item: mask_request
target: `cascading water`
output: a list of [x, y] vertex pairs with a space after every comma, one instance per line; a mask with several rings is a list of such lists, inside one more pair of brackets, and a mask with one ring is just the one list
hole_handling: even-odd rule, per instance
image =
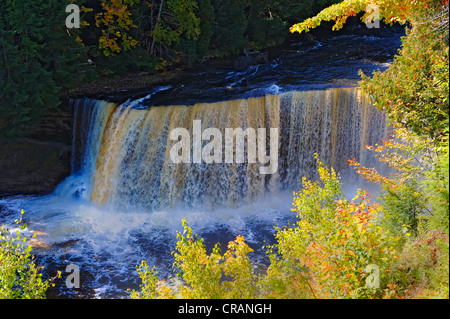
[[[75, 118], [72, 169], [72, 174], [48, 196], [36, 197], [16, 196], [0, 201], [11, 212], [25, 208], [29, 231], [38, 232], [39, 236], [35, 243], [38, 259], [45, 265], [48, 275], [54, 275], [56, 270], [64, 270], [69, 263], [79, 265], [81, 272], [81, 290], [66, 289], [63, 282], [51, 290], [51, 294], [78, 297], [127, 297], [127, 288], [136, 288], [140, 281], [133, 267], [143, 259], [158, 266], [161, 276], [169, 276], [172, 261], [170, 253], [175, 247], [175, 230], [181, 229], [181, 220], [184, 216], [192, 227], [211, 243], [222, 242], [222, 247], [237, 235], [244, 235], [246, 242], [256, 251], [251, 257], [256, 263], [264, 261], [263, 243], [272, 241], [273, 226], [293, 217], [291, 211], [292, 191], [299, 190], [302, 176], [311, 179], [316, 178], [314, 152], [318, 153], [321, 160], [341, 173], [342, 180], [356, 188], [359, 182], [356, 175], [347, 164], [348, 159], [355, 158], [368, 167], [374, 164], [365, 149], [365, 145], [378, 143], [387, 135], [386, 116], [368, 103], [359, 88], [335, 88], [319, 91], [296, 91], [251, 98], [190, 105], [155, 106], [144, 108], [138, 100], [128, 101], [120, 105], [110, 102], [85, 99], [73, 100]], [[236, 142], [234, 153], [241, 147], [244, 151], [244, 163], [174, 163], [170, 156], [175, 141], [169, 137], [174, 129], [183, 128], [193, 135], [194, 121], [201, 120], [201, 129], [216, 128], [224, 137], [226, 128], [256, 129], [266, 128], [267, 154], [275, 151], [269, 147], [269, 128], [278, 128], [277, 168], [274, 174], [260, 174], [260, 163], [248, 163], [248, 141]], [[204, 139], [202, 148], [210, 142]]]
[[[92, 204], [124, 211], [132, 210], [151, 211], [175, 207], [211, 209], [222, 207], [235, 207], [254, 202], [269, 194], [276, 194], [285, 190], [295, 190], [300, 187], [301, 177], [315, 178], [315, 161], [313, 154], [317, 152], [321, 160], [340, 172], [344, 179], [354, 178], [352, 171], [347, 165], [347, 160], [354, 157], [366, 165], [365, 145], [381, 141], [385, 136], [386, 128], [384, 115], [368, 103], [358, 88], [341, 88], [322, 91], [290, 92], [253, 98], [211, 103], [200, 103], [189, 106], [178, 105], [137, 109], [130, 102], [119, 105], [103, 101], [77, 100], [74, 105], [76, 117], [75, 136], [79, 138], [79, 148], [74, 151], [74, 175], [67, 181], [75, 186], [76, 195], [82, 193]], [[227, 128], [255, 128], [279, 128], [278, 150], [266, 150], [271, 152], [278, 151], [278, 169], [274, 174], [260, 175], [258, 163], [248, 163], [247, 155], [244, 163], [172, 163], [170, 156], [170, 150], [176, 142], [169, 139], [170, 132], [177, 128], [185, 128], [192, 133], [194, 120], [201, 120], [202, 129], [215, 128], [222, 132]], [[248, 149], [248, 142], [236, 145], [236, 148]], [[79, 184], [73, 182], [73, 176], [83, 181]]]

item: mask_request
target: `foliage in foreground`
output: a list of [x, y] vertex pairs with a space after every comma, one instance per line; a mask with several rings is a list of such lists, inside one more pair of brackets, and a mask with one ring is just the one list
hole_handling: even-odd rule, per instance
[[143, 282], [140, 293], [134, 290], [130, 293], [132, 298], [367, 298], [390, 297], [395, 293], [391, 288], [388, 265], [398, 258], [396, 249], [398, 238], [390, 236], [376, 221], [380, 206], [372, 202], [367, 193], [362, 191], [349, 201], [344, 198], [338, 176], [318, 161], [320, 178], [318, 182], [303, 180], [303, 189], [294, 198], [294, 210], [299, 218], [295, 225], [277, 230], [276, 237], [277, 243], [269, 248], [268, 253], [271, 263], [265, 275], [257, 275], [253, 272], [248, 255], [252, 250], [240, 235], [228, 245], [228, 249], [222, 256], [218, 246], [208, 255], [202, 238], [192, 235], [192, 231], [183, 220], [184, 233], [178, 233], [174, 264], [181, 280], [173, 281], [169, 284], [158, 280], [155, 268], [150, 269], [144, 260], [137, 269]]
[[[192, 230], [183, 218], [183, 233], [177, 233], [178, 241], [176, 247], [174, 264], [179, 271], [179, 275], [185, 284], [180, 284], [180, 281], [174, 281], [175, 288], [165, 284], [165, 280], [159, 282], [155, 268], [150, 269], [146, 261], [142, 261], [138, 268], [138, 271], [143, 283], [140, 292], [133, 290], [130, 298], [137, 299], [165, 299], [184, 298], [188, 299], [197, 298], [221, 299], [240, 298], [252, 298], [257, 294], [256, 279], [247, 254], [253, 251], [245, 242], [243, 237], [239, 236], [233, 241], [228, 244], [228, 249], [222, 257], [217, 243], [212, 252], [208, 255], [202, 238], [192, 234]], [[223, 274], [234, 280], [222, 280]]]
[[184, 232], [178, 234], [174, 265], [180, 280], [174, 280], [169, 284], [158, 280], [156, 268], [150, 269], [144, 260], [137, 269], [143, 282], [140, 292], [132, 291], [131, 298], [449, 298], [449, 154], [448, 141], [435, 147], [431, 139], [424, 138], [400, 127], [387, 139], [379, 145], [367, 146], [382, 163], [386, 163], [390, 171], [384, 175], [373, 168], [364, 167], [355, 160], [348, 161], [361, 176], [381, 186], [381, 193], [374, 201], [368, 192], [359, 190], [353, 200], [347, 200], [341, 190], [342, 185], [337, 174], [317, 159], [320, 180], [315, 182], [304, 179], [302, 191], [294, 193], [293, 210], [299, 217], [295, 225], [277, 229], [275, 235], [276, 243], [267, 250], [270, 261], [266, 274], [258, 275], [254, 273], [248, 256], [252, 251], [241, 236], [229, 243], [227, 251], [221, 256], [218, 244], [208, 255], [202, 238], [192, 235], [192, 230], [183, 219]]
[[[276, 234], [277, 243], [274, 247], [278, 252], [270, 254], [271, 264], [268, 270], [268, 274], [264, 280], [269, 296], [279, 298], [366, 298], [389, 297], [392, 293], [387, 279], [388, 265], [397, 259], [396, 242], [398, 238], [392, 237], [377, 224], [377, 217], [381, 207], [372, 201], [369, 194], [360, 190], [352, 200], [346, 200], [341, 191], [341, 184], [335, 172], [326, 168], [322, 163], [318, 162], [320, 179], [320, 183], [303, 180], [303, 189], [294, 196], [294, 210], [297, 214], [298, 220], [295, 226], [279, 230]], [[376, 283], [368, 283], [373, 279]]]
[[[41, 267], [37, 266], [34, 262], [31, 252], [31, 246], [27, 244], [27, 238], [21, 234], [18, 229], [15, 235], [10, 233], [4, 225], [0, 229], [0, 299], [39, 299], [46, 298], [45, 294], [48, 288], [51, 284], [51, 281], [43, 280], [40, 271]], [[16, 222], [22, 230], [26, 228], [26, 224], [21, 224], [22, 220], [22, 215], [20, 219]], [[20, 214], [23, 215], [23, 209]]]
[[437, 147], [433, 147], [432, 140], [421, 137], [404, 129], [397, 129], [396, 134], [374, 147], [369, 147], [382, 162], [387, 163], [392, 171], [390, 175], [382, 174], [372, 168], [364, 167], [354, 160], [349, 161], [350, 165], [355, 167], [358, 173], [370, 181], [379, 184], [382, 190], [379, 200], [382, 206], [380, 225], [395, 236], [400, 236], [398, 248], [400, 252], [398, 262], [391, 265], [391, 277], [395, 279], [398, 291], [411, 298], [432, 297], [448, 298], [449, 294], [449, 153], [448, 140]]

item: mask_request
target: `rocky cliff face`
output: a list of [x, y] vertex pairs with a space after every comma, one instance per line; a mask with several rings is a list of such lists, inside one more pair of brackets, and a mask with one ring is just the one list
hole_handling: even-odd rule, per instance
[[35, 128], [27, 137], [21, 138], [0, 140], [0, 195], [27, 194], [46, 194], [51, 193], [58, 184], [71, 173], [71, 143], [72, 137], [73, 115], [68, 105], [63, 105], [62, 110], [49, 112], [43, 119], [40, 125]]

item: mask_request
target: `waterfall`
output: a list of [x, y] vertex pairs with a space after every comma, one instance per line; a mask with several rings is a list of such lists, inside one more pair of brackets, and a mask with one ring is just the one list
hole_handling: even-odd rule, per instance
[[[344, 180], [355, 178], [347, 164], [348, 159], [355, 158], [366, 165], [373, 164], [364, 146], [379, 143], [387, 134], [386, 116], [370, 104], [358, 88], [336, 88], [319, 91], [296, 91], [237, 100], [189, 105], [153, 106], [142, 110], [136, 101], [127, 102], [120, 105], [104, 101], [80, 99], [74, 101], [75, 122], [74, 133], [73, 171], [69, 184], [77, 185], [78, 193], [82, 189], [83, 196], [92, 203], [101, 207], [111, 207], [125, 211], [134, 209], [151, 210], [178, 207], [200, 207], [210, 209], [221, 207], [234, 207], [254, 202], [271, 193], [299, 190], [302, 176], [311, 179], [317, 178], [314, 152], [319, 154], [321, 161], [339, 171]], [[174, 163], [170, 157], [171, 149], [176, 142], [169, 137], [175, 128], [185, 128], [192, 134], [194, 122], [200, 120], [202, 129], [215, 128], [225, 135], [225, 128], [267, 129], [266, 143], [269, 149], [269, 128], [278, 128], [278, 168], [274, 174], [260, 174], [260, 164], [248, 162], [247, 153], [250, 144], [236, 141], [236, 148], [244, 147], [245, 163]], [[203, 140], [203, 147], [210, 141]]]

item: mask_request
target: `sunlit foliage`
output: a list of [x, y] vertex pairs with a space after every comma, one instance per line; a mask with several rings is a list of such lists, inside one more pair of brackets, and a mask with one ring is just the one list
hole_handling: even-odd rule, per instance
[[4, 225], [0, 227], [0, 299], [39, 299], [46, 298], [46, 292], [52, 283], [53, 279], [45, 280], [42, 278], [41, 267], [35, 264], [34, 257], [31, 252], [32, 249], [26, 237], [20, 232], [28, 226], [22, 222], [22, 217], [24, 213], [22, 209], [20, 219], [16, 220], [17, 226], [17, 230], [14, 232], [9, 231]]

